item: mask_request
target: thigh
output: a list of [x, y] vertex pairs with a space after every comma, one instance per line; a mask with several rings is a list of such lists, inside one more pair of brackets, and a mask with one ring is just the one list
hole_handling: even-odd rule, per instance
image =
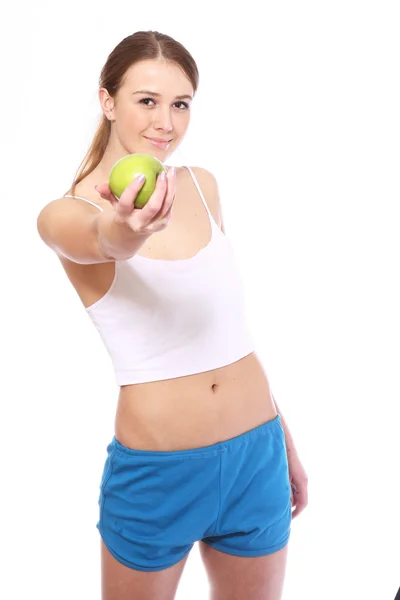
[[200, 552], [208, 577], [212, 592], [210, 600], [281, 600], [287, 559], [288, 545], [274, 553], [257, 557], [248, 557], [236, 556], [221, 552], [200, 541], [199, 546]]
[[134, 600], [138, 599], [143, 600], [173, 600], [188, 556], [184, 557], [180, 562], [168, 568], [157, 571], [139, 571], [126, 566], [115, 559], [107, 549], [101, 538], [101, 574], [102, 600]]

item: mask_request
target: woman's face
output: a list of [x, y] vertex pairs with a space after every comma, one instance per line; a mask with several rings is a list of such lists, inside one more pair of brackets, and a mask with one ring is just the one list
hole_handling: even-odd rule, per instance
[[109, 143], [117, 155], [126, 153], [130, 154], [137, 152], [152, 154], [163, 162], [180, 144], [188, 128], [190, 119], [190, 106], [194, 93], [192, 84], [177, 65], [163, 60], [143, 60], [131, 67], [126, 73], [124, 82], [115, 99], [111, 98], [103, 87], [98, 93], [104, 113], [112, 122], [111, 138]]

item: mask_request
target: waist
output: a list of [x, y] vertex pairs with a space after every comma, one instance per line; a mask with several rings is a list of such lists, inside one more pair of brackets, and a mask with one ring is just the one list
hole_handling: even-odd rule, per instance
[[229, 439], [274, 418], [276, 414], [267, 377], [255, 353], [251, 354], [227, 366], [198, 374], [161, 381], [142, 384], [129, 385], [121, 387], [115, 421], [115, 435], [120, 443], [130, 448], [157, 451], [170, 451], [188, 449], [206, 446]]

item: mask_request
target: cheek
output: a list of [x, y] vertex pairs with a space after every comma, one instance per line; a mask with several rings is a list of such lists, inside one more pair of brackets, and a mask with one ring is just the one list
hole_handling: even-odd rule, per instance
[[122, 128], [122, 126], [132, 132], [136, 129], [140, 129], [141, 124], [147, 123], [149, 119], [149, 116], [146, 111], [134, 104], [127, 104], [122, 111], [118, 114], [118, 119]]
[[126, 124], [127, 129], [133, 134], [142, 132], [143, 130], [147, 129], [150, 118], [149, 114], [148, 114], [143, 110], [139, 110], [133, 106], [127, 115]]
[[175, 119], [175, 130], [181, 135], [183, 135], [186, 131], [189, 125], [190, 121], [190, 113], [186, 113], [182, 115], [179, 115], [179, 117]]

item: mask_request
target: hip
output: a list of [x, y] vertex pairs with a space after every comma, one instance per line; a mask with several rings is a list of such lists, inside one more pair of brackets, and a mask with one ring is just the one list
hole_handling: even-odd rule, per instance
[[260, 362], [255, 353], [251, 354], [227, 366], [202, 373], [169, 380], [124, 386], [120, 390], [115, 420], [115, 436], [120, 443], [129, 448], [158, 451], [172, 451], [197, 448], [206, 446], [230, 439], [275, 418], [277, 413], [273, 402], [268, 379]]
[[101, 481], [99, 498], [100, 516], [97, 526], [108, 549], [118, 561], [131, 568], [144, 571], [157, 571], [175, 565], [189, 553], [195, 542], [200, 541], [228, 554], [251, 557], [266, 555], [280, 550], [288, 543], [291, 525], [291, 494], [284, 433], [278, 414], [275, 419], [229, 440], [206, 447], [172, 452], [152, 452], [127, 448], [114, 437], [107, 449], [107, 457]]

